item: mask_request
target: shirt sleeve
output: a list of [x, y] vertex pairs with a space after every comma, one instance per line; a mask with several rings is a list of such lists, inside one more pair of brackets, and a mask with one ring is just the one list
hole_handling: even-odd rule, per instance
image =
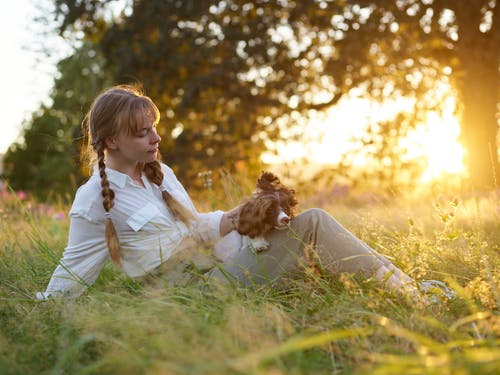
[[52, 295], [55, 296], [61, 296], [78, 297], [96, 280], [103, 265], [108, 258], [108, 252], [104, 234], [104, 227], [103, 223], [93, 222], [77, 212], [70, 212], [70, 226], [68, 244], [59, 263], [52, 276], [45, 292], [37, 293], [36, 299], [45, 299]]
[[213, 212], [205, 213], [198, 213], [197, 218], [193, 226], [193, 227], [196, 232], [200, 237], [202, 241], [208, 244], [215, 244], [221, 238], [220, 231], [220, 225], [222, 217], [225, 212], [218, 210]]

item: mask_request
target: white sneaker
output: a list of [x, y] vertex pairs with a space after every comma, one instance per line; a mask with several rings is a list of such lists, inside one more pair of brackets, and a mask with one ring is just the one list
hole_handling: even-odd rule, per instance
[[421, 293], [425, 295], [427, 301], [432, 304], [435, 304], [443, 302], [443, 300], [452, 300], [458, 295], [443, 282], [438, 280], [425, 280], [418, 283], [418, 287]]

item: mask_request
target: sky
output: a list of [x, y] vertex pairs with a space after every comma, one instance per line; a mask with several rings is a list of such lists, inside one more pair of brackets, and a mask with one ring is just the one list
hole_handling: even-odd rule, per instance
[[[42, 30], [40, 26], [33, 22], [33, 18], [41, 12], [36, 7], [48, 4], [48, 0], [17, 0], [9, 2], [8, 6], [4, 5], [0, 14], [0, 41], [2, 58], [0, 60], [0, 78], [4, 88], [0, 92], [0, 100], [2, 111], [2, 121], [0, 121], [0, 154], [4, 153], [10, 144], [16, 140], [20, 132], [22, 121], [30, 116], [32, 112], [39, 108], [40, 103], [47, 100], [52, 86], [56, 63], [64, 54], [69, 52], [69, 46], [54, 34], [50, 37], [42, 36]], [[47, 47], [53, 51], [55, 56], [49, 58], [37, 50]]]

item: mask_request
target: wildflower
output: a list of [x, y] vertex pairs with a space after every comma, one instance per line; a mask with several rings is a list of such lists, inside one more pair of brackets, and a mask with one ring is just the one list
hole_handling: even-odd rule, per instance
[[198, 177], [202, 179], [203, 183], [205, 188], [210, 189], [211, 189], [212, 185], [212, 171], [208, 170], [208, 171], [199, 172], [198, 175]]
[[461, 203], [457, 197], [454, 198], [449, 202], [450, 204], [453, 208], [457, 208], [460, 204]]
[[65, 213], [63, 211], [59, 211], [53, 215], [53, 219], [56, 220], [63, 220], [65, 217]]

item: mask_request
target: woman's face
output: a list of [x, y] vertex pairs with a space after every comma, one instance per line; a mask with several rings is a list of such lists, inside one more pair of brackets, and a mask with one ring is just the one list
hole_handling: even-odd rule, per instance
[[108, 158], [112, 158], [114, 164], [118, 164], [122, 166], [135, 165], [139, 162], [146, 163], [156, 160], [158, 151], [158, 145], [161, 139], [156, 130], [156, 123], [145, 119], [137, 129], [132, 131], [123, 128], [118, 135], [109, 139], [107, 143], [108, 153]]

